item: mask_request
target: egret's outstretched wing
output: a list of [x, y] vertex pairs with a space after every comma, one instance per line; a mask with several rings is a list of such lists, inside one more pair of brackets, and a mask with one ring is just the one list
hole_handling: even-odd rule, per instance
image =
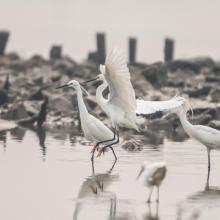
[[107, 55], [105, 63], [105, 68], [104, 75], [107, 82], [108, 82], [110, 93], [109, 101], [115, 104], [121, 108], [130, 115], [134, 115], [132, 116], [135, 117], [136, 107], [136, 102], [135, 93], [132, 85], [130, 79], [130, 73], [126, 63], [126, 59], [124, 54], [120, 51], [116, 49], [114, 49]]
[[154, 113], [158, 111], [168, 110], [169, 109], [176, 108], [182, 105], [185, 101], [184, 97], [176, 96], [171, 99], [166, 101], [153, 101], [137, 100], [137, 108], [136, 113], [139, 114], [150, 114]]

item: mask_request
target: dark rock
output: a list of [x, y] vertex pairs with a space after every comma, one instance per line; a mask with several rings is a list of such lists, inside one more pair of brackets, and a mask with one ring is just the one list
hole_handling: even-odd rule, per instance
[[218, 88], [214, 88], [214, 90], [213, 88], [209, 94], [210, 98], [212, 102], [219, 102], [220, 100], [220, 89]]
[[215, 120], [214, 120], [212, 121], [208, 124], [208, 125], [213, 128], [220, 130], [220, 121], [218, 120], [219, 121]]
[[215, 63], [214, 62], [211, 58], [206, 57], [202, 57], [200, 58], [196, 58], [188, 60], [176, 60], [171, 62], [167, 64], [167, 66], [170, 72], [175, 72], [179, 69], [187, 71], [188, 70], [190, 70], [196, 73], [199, 73], [202, 68], [206, 67], [210, 68], [214, 68], [215, 67]]
[[44, 88], [41, 88], [39, 89], [30, 96], [29, 100], [43, 100], [45, 97], [43, 93], [42, 92]]
[[8, 60], [15, 61], [20, 59], [20, 56], [15, 52], [11, 52], [6, 55], [6, 56], [10, 59]]
[[47, 64], [48, 64], [48, 60], [47, 62], [42, 56], [38, 55], [36, 55], [32, 56], [28, 61], [27, 59], [26, 66], [28, 68], [40, 67]]
[[190, 120], [194, 122], [193, 123], [197, 124], [206, 125], [212, 120], [212, 116], [208, 114], [203, 114], [195, 116], [194, 115], [193, 119]]
[[141, 142], [142, 141], [128, 141], [124, 143], [124, 145], [123, 143], [121, 147], [127, 151], [141, 151], [143, 150], [143, 146]]
[[17, 120], [25, 118], [29, 117], [28, 116], [28, 114], [25, 108], [24, 104], [15, 104], [11, 107], [13, 108], [10, 108], [4, 117], [5, 119], [12, 120]]
[[8, 102], [8, 95], [7, 91], [3, 90], [0, 90], [0, 106]]
[[217, 83], [215, 82], [220, 82], [220, 76], [211, 75], [213, 76], [208, 76], [205, 78], [206, 82]]
[[165, 65], [161, 63], [156, 63], [149, 66], [142, 70], [142, 73], [146, 80], [148, 80], [153, 86], [158, 87], [166, 85], [167, 81], [167, 69]]
[[94, 109], [96, 108], [97, 104], [95, 97], [92, 97], [90, 96], [85, 98], [87, 105], [88, 103], [89, 108], [93, 110]]
[[8, 92], [9, 90], [10, 84], [9, 79], [9, 75], [8, 73], [4, 84], [3, 89]]
[[184, 93], [188, 94], [190, 97], [198, 97], [207, 96], [209, 93], [211, 89], [211, 86], [204, 86], [200, 88], [188, 88], [184, 90]]
[[180, 69], [185, 71], [189, 70], [194, 72], [197, 73], [199, 72], [199, 68], [191, 61], [185, 60], [175, 60], [167, 64], [168, 70], [171, 72], [175, 72], [179, 70]]
[[196, 58], [193, 58], [192, 61], [197, 67], [199, 70], [200, 70], [205, 67], [207, 67], [211, 69], [215, 67], [216, 65], [215, 63], [211, 58], [207, 57], [200, 57]]
[[58, 95], [53, 95], [51, 98], [50, 96], [49, 103], [48, 107], [51, 109], [55, 110], [59, 112], [71, 112], [73, 109], [73, 107], [70, 101], [66, 98], [62, 96]]

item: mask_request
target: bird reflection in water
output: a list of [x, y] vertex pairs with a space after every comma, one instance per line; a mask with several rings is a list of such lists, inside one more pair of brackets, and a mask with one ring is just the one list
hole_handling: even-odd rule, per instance
[[159, 216], [158, 212], [159, 214], [159, 203], [156, 203], [155, 206], [155, 211], [152, 211], [152, 207], [153, 205], [149, 203], [148, 205], [147, 203], [148, 209], [147, 207], [148, 212], [145, 214], [144, 214], [142, 219], [145, 220], [160, 220]]
[[219, 219], [220, 201], [220, 187], [212, 186], [209, 185], [209, 177], [207, 177], [207, 182], [206, 180], [205, 188], [203, 191], [199, 191], [190, 195], [183, 201], [179, 204], [177, 211], [177, 220], [187, 220], [208, 219]]
[[76, 203], [73, 216], [73, 220], [88, 219], [103, 219], [101, 220], [110, 219], [115, 219], [116, 214], [116, 210], [117, 198], [115, 193], [107, 190], [111, 184], [119, 179], [119, 175], [115, 175], [108, 173], [101, 173], [97, 174], [93, 173], [93, 175], [86, 178], [82, 184], [76, 200]]

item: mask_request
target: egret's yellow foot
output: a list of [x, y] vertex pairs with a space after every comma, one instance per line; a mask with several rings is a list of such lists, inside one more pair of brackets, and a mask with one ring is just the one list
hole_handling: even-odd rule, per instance
[[99, 154], [98, 152], [97, 157], [100, 157], [103, 153], [103, 156], [105, 151], [104, 148], [102, 148], [99, 150]]
[[97, 146], [95, 146], [97, 145], [93, 146], [92, 151], [91, 149], [90, 153], [94, 153], [96, 149]]

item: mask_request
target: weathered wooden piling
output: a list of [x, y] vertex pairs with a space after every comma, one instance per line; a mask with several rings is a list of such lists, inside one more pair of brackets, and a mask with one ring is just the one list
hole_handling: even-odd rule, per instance
[[51, 47], [50, 54], [50, 59], [52, 60], [57, 59], [61, 59], [62, 55], [62, 46], [60, 45], [54, 45]]
[[5, 50], [8, 40], [9, 36], [9, 32], [7, 31], [0, 31], [0, 56], [3, 56], [5, 54]]
[[97, 62], [100, 64], [104, 64], [105, 60], [106, 52], [105, 37], [105, 34], [103, 33], [98, 33], [96, 34], [97, 48]]
[[129, 63], [131, 64], [136, 62], [136, 50], [137, 42], [136, 38], [129, 38]]
[[166, 38], [165, 40], [164, 53], [164, 60], [165, 62], [169, 62], [173, 60], [174, 58], [174, 40], [170, 38]]

